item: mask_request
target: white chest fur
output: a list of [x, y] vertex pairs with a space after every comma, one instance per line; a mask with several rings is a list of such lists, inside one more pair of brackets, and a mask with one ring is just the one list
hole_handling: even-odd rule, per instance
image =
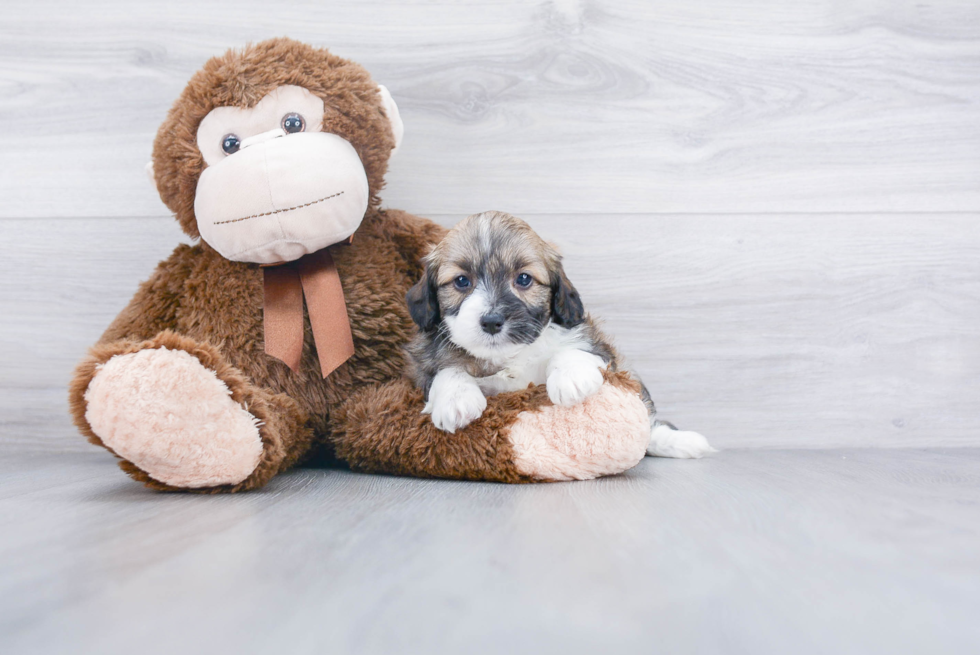
[[433, 379], [424, 413], [431, 414], [434, 425], [441, 430], [452, 432], [479, 418], [486, 407], [486, 397], [500, 393], [525, 389], [529, 384], [546, 385], [549, 398], [553, 404], [570, 406], [580, 403], [599, 390], [603, 383], [602, 369], [606, 366], [602, 359], [588, 351], [590, 344], [582, 328], [568, 329], [549, 324], [535, 342], [511, 352], [493, 363], [504, 367], [498, 374], [481, 378], [474, 378], [460, 368], [452, 367], [440, 370]]
[[549, 367], [556, 355], [565, 351], [572, 350], [596, 359], [596, 366], [603, 366], [601, 359], [584, 351], [588, 351], [591, 345], [583, 333], [582, 327], [564, 328], [551, 323], [542, 332], [537, 340], [521, 349], [503, 362], [504, 368], [495, 375], [476, 379], [477, 383], [484, 394], [489, 395], [524, 389], [530, 384], [540, 385], [546, 383], [548, 375], [553, 367]]

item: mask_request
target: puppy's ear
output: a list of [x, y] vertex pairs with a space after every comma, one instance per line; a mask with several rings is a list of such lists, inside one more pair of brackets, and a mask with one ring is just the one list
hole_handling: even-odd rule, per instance
[[557, 325], [568, 328], [575, 327], [583, 322], [585, 313], [583, 304], [577, 291], [568, 279], [559, 261], [551, 274], [551, 281], [552, 297], [551, 301], [552, 319]]
[[423, 332], [433, 331], [440, 320], [440, 311], [438, 303], [437, 288], [434, 269], [433, 265], [427, 265], [423, 277], [406, 293], [406, 299], [411, 317]]

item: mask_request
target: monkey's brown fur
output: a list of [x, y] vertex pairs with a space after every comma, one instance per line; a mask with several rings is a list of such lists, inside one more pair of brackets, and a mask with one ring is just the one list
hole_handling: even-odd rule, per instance
[[[427, 415], [421, 415], [420, 410], [424, 403], [422, 390], [414, 387], [406, 378], [381, 388], [380, 392], [369, 391], [353, 398], [341, 408], [338, 417], [344, 428], [338, 436], [337, 454], [356, 470], [367, 472], [384, 472], [421, 477], [431, 477], [518, 483], [540, 481], [517, 471], [513, 464], [513, 450], [506, 437], [508, 428], [522, 412], [550, 405], [546, 388], [541, 385], [517, 392], [495, 395], [487, 399], [487, 408], [479, 419], [453, 434], [437, 430]], [[640, 385], [625, 372], [603, 373], [606, 381], [636, 393], [640, 393]]]
[[[287, 39], [274, 39], [211, 59], [191, 80], [170, 111], [155, 140], [153, 158], [156, 183], [161, 196], [187, 234], [199, 237], [194, 211], [195, 186], [205, 164], [196, 144], [197, 125], [217, 106], [251, 107], [278, 85], [304, 86], [325, 101], [323, 130], [338, 134], [353, 144], [368, 174], [370, 197], [368, 211], [350, 246], [330, 248], [342, 280], [356, 353], [325, 380], [321, 376], [307, 316], [301, 369], [295, 373], [263, 351], [263, 274], [258, 265], [228, 261], [202, 241], [193, 246], [181, 245], [156, 269], [78, 367], [70, 387], [70, 407], [77, 427], [95, 444], [104, 445], [86, 420], [85, 392], [101, 364], [116, 356], [148, 348], [179, 349], [191, 354], [228, 386], [234, 399], [260, 420], [263, 454], [256, 470], [239, 484], [191, 490], [199, 492], [233, 492], [261, 487], [277, 474], [303, 460], [316, 447], [329, 448], [356, 469], [422, 476], [525, 482], [531, 479], [516, 470], [505, 431], [519, 413], [548, 402], [542, 388], [494, 397], [482, 419], [456, 435], [439, 432], [422, 413], [422, 395], [402, 378], [405, 362], [403, 348], [415, 331], [403, 298], [422, 273], [421, 259], [446, 231], [441, 226], [401, 211], [380, 209], [379, 194], [394, 140], [375, 84], [361, 66], [318, 49]], [[177, 489], [154, 479], [127, 460], [119, 463], [130, 476], [158, 490]], [[636, 384], [619, 375], [612, 381], [631, 390]]]

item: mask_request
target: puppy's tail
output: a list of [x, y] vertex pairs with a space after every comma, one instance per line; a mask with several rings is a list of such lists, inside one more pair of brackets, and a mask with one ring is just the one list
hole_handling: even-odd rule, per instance
[[648, 456], [679, 458], [700, 458], [707, 454], [718, 452], [709, 443], [705, 437], [697, 432], [679, 430], [669, 422], [651, 418], [651, 437], [646, 452]]
[[651, 435], [646, 454], [650, 456], [676, 458], [699, 458], [718, 451], [710, 445], [705, 437], [697, 432], [679, 430], [674, 424], [656, 418], [656, 408], [648, 391], [641, 381], [641, 396], [650, 413]]

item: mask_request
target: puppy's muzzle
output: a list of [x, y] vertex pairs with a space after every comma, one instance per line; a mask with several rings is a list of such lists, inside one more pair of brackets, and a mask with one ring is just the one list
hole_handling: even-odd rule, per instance
[[481, 327], [484, 332], [491, 335], [494, 335], [500, 332], [504, 324], [505, 319], [502, 313], [489, 313], [481, 317], [480, 322]]

